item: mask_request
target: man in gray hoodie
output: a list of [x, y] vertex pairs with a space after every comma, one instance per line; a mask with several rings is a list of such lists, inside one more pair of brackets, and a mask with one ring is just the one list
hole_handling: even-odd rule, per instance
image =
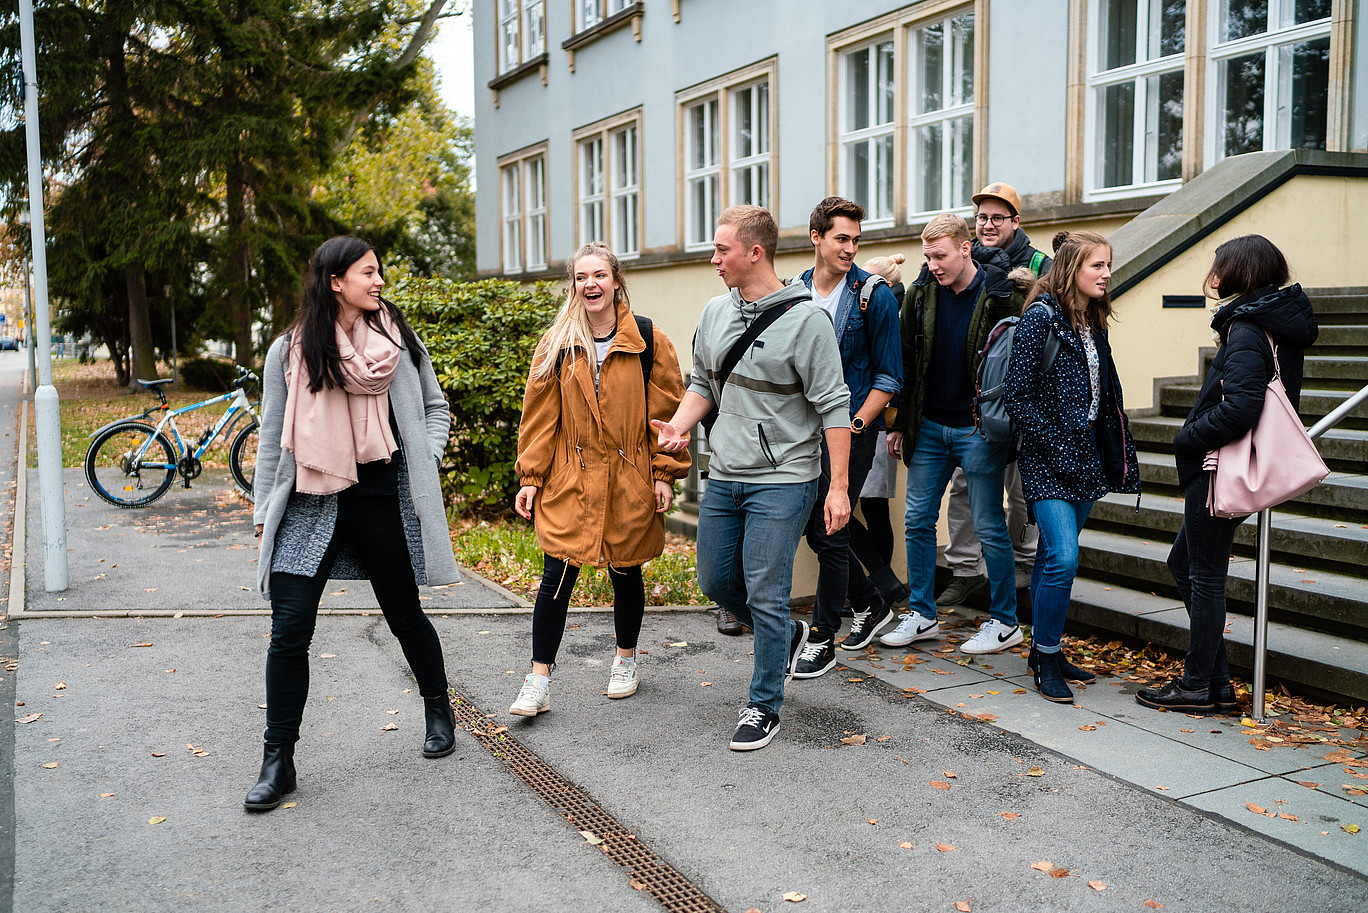
[[[785, 285], [773, 269], [779, 231], [771, 214], [757, 206], [734, 206], [723, 212], [718, 223], [711, 262], [731, 292], [707, 302], [695, 336], [691, 382], [671, 422], [654, 421], [663, 450], [676, 451], [687, 446], [689, 431], [716, 407], [716, 420], [710, 431], [709, 479], [699, 510], [697, 557], [700, 590], [753, 629], [755, 665], [747, 704], [740, 712], [730, 749], [751, 750], [766, 746], [778, 730], [785, 685], [807, 640], [807, 624], [790, 619], [789, 602], [795, 549], [817, 497], [823, 438], [829, 450], [832, 482], [823, 507], [828, 534], [843, 528], [851, 515], [847, 481], [850, 446], [849, 395], [830, 318], [811, 304], [810, 291], [801, 283]], [[745, 348], [729, 375], [722, 370], [728, 354], [753, 322], [771, 308], [783, 308], [782, 314]]]

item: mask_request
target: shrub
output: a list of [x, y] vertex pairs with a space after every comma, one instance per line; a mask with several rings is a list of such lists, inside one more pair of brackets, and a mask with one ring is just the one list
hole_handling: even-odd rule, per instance
[[231, 384], [235, 375], [235, 367], [229, 360], [197, 357], [182, 360], [178, 366], [180, 380], [183, 385], [191, 389], [215, 393], [226, 392], [231, 389]]
[[485, 513], [506, 510], [520, 486], [514, 469], [523, 394], [531, 359], [538, 338], [552, 320], [560, 302], [556, 283], [538, 283], [531, 286], [495, 279], [464, 283], [438, 278], [405, 277], [392, 288], [392, 300], [401, 308], [430, 352], [435, 373], [451, 407], [453, 428], [443, 464], [448, 491], [466, 508]]

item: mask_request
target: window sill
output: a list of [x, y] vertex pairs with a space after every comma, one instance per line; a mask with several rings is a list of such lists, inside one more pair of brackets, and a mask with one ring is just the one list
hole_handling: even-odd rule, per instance
[[549, 54], [545, 51], [540, 54], [490, 80], [486, 85], [494, 94], [494, 102], [496, 109], [499, 105], [499, 92], [504, 88], [517, 82], [535, 72], [540, 74], [541, 82], [544, 87], [548, 82], [547, 71], [549, 60]]
[[1122, 200], [1155, 195], [1166, 195], [1182, 186], [1182, 180], [1171, 180], [1144, 184], [1091, 190], [1084, 193], [1082, 202], [1087, 203], [1103, 202], [1115, 200]]
[[571, 72], [575, 72], [575, 58], [578, 50], [611, 33], [630, 24], [632, 28], [635, 41], [640, 43], [642, 39], [641, 30], [641, 21], [644, 14], [644, 0], [637, 0], [634, 3], [563, 41], [561, 46], [567, 53], [568, 66]]

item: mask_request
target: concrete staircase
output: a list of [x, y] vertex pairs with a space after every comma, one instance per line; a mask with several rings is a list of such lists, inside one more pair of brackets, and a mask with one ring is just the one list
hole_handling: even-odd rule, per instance
[[[1317, 442], [1333, 474], [1316, 489], [1273, 512], [1268, 673], [1308, 691], [1359, 704], [1368, 702], [1368, 475], [1368, 406], [1355, 411]], [[1097, 503], [1081, 538], [1080, 569], [1070, 618], [1100, 629], [1182, 650], [1187, 644], [1187, 617], [1164, 561], [1182, 520], [1183, 506], [1170, 444], [1195, 400], [1201, 381], [1163, 385], [1157, 400], [1157, 414], [1132, 419], [1145, 491], [1138, 513], [1134, 496], [1112, 495]], [[1368, 288], [1308, 290], [1320, 324], [1320, 337], [1307, 356], [1300, 414], [1308, 427], [1368, 382]], [[1230, 662], [1246, 672], [1252, 667], [1255, 525], [1253, 517], [1237, 533], [1228, 586]], [[1202, 350], [1199, 368], [1204, 372], [1215, 350]]]

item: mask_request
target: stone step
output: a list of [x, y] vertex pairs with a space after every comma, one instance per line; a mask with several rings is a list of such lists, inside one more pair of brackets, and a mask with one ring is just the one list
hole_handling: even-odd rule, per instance
[[[1360, 573], [1352, 576], [1319, 569], [1312, 571], [1296, 566], [1273, 564], [1270, 568], [1269, 607], [1278, 614], [1278, 620], [1318, 630], [1349, 632], [1368, 645], [1368, 580]], [[1126, 586], [1169, 596], [1177, 593], [1166, 563], [1173, 536], [1165, 532], [1147, 540], [1114, 532], [1084, 528], [1080, 536], [1080, 572], [1094, 578], [1114, 580]], [[1228, 608], [1233, 612], [1253, 614], [1255, 560], [1238, 556], [1230, 561], [1227, 589]]]
[[[1272, 621], [1268, 627], [1268, 678], [1284, 681], [1300, 693], [1310, 691], [1337, 701], [1361, 705], [1368, 702], [1368, 652], [1360, 641], [1304, 629]], [[1178, 599], [1128, 589], [1080, 575], [1074, 582], [1069, 620], [1144, 642], [1154, 643], [1182, 655], [1189, 644], [1188, 614]], [[1226, 643], [1229, 662], [1237, 673], [1247, 678], [1253, 667], [1253, 618], [1232, 613], [1227, 619]]]
[[[1312, 517], [1275, 509], [1272, 516], [1271, 550], [1275, 560], [1345, 572], [1361, 569], [1368, 556], [1368, 521], [1367, 517], [1356, 523]], [[1111, 494], [1095, 503], [1087, 525], [1104, 524], [1115, 531], [1142, 536], [1162, 529], [1170, 542], [1183, 523], [1184, 501], [1177, 495], [1147, 495], [1142, 498], [1140, 513], [1135, 512], [1135, 500], [1133, 495]], [[1243, 555], [1252, 556], [1256, 547], [1257, 521], [1252, 517], [1239, 527], [1235, 539], [1236, 550]]]
[[[1368, 459], [1368, 430], [1338, 427], [1327, 432], [1317, 440], [1318, 450], [1332, 469], [1362, 472]], [[1160, 415], [1133, 417], [1130, 422], [1132, 433], [1138, 448], [1157, 452], [1172, 453], [1172, 440], [1184, 422], [1183, 417]]]
[[1313, 349], [1319, 354], [1335, 354], [1326, 350], [1334, 350], [1343, 354], [1362, 354], [1350, 350], [1368, 348], [1368, 324], [1328, 324], [1322, 323], [1319, 328], [1319, 333]]
[[[1346, 401], [1355, 391], [1341, 390], [1330, 390], [1308, 387], [1303, 387], [1299, 402], [1299, 414], [1304, 424], [1309, 427]], [[1195, 384], [1178, 383], [1166, 385], [1160, 390], [1160, 405], [1166, 415], [1186, 416], [1196, 401], [1201, 385]], [[1368, 429], [1368, 400], [1343, 418], [1338, 427]]]
[[[1312, 381], [1328, 381], [1347, 382], [1356, 390], [1368, 383], [1368, 356], [1356, 355], [1331, 355], [1307, 354], [1304, 360], [1304, 386], [1313, 387], [1317, 385]], [[1308, 351], [1316, 352], [1314, 347]]]
[[[1355, 473], [1333, 472], [1319, 486], [1284, 505], [1311, 515], [1336, 517], [1341, 520], [1355, 520], [1358, 524], [1368, 523], [1368, 476]], [[1167, 495], [1179, 495], [1177, 470], [1172, 455], [1142, 450], [1138, 455], [1141, 477], [1146, 487], [1144, 501], [1148, 501], [1151, 493]]]
[[1368, 288], [1360, 287], [1331, 289], [1305, 289], [1306, 293], [1311, 301], [1313, 309], [1319, 320], [1322, 316], [1347, 314], [1352, 315], [1368, 315]]

